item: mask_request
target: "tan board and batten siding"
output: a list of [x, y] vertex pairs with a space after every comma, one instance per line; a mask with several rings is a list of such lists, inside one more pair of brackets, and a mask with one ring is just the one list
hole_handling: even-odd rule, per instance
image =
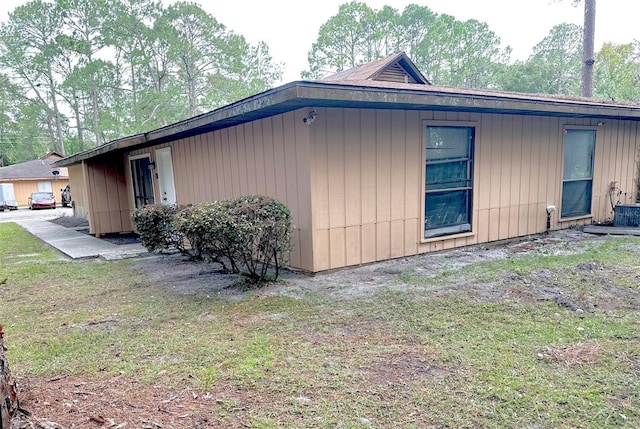
[[[166, 146], [171, 148], [177, 204], [191, 204], [251, 194], [271, 195], [291, 207], [295, 229], [290, 266], [310, 271], [319, 271], [543, 232], [546, 228], [546, 206], [561, 204], [564, 133], [566, 127], [592, 127], [597, 130], [594, 172], [592, 216], [560, 221], [558, 211], [552, 215], [552, 229], [612, 218], [607, 191], [612, 180], [632, 200], [635, 196], [638, 155], [637, 122], [608, 120], [600, 127], [597, 120], [552, 117], [451, 112], [327, 108], [316, 108], [317, 117], [311, 125], [305, 125], [303, 119], [311, 109], [307, 108], [131, 152], [130, 156], [149, 154], [155, 162], [155, 151]], [[425, 128], [432, 125], [475, 126], [473, 211], [471, 233], [422, 241]], [[103, 200], [97, 214], [99, 228], [127, 221], [133, 209], [130, 167], [123, 172], [89, 169], [88, 180], [94, 184], [107, 178], [118, 183], [112, 209]], [[155, 196], [160, 194], [154, 177]]]
[[[292, 267], [313, 271], [310, 181], [310, 127], [302, 122], [309, 110], [303, 109], [175, 141], [147, 149], [132, 151], [130, 156], [149, 153], [155, 161], [155, 150], [165, 147], [171, 148], [177, 204], [193, 204], [246, 195], [269, 195], [282, 201], [290, 207], [295, 228], [290, 263]], [[157, 181], [154, 177], [155, 196], [159, 195]], [[131, 184], [130, 172], [126, 173]], [[131, 197], [129, 202], [133, 208], [133, 202]]]
[[74, 216], [83, 218], [88, 220], [90, 219], [89, 206], [88, 193], [86, 184], [84, 163], [68, 166], [69, 176], [69, 184], [71, 191], [72, 199], [74, 203], [73, 208], [74, 212]]
[[[115, 154], [98, 160], [85, 160], [82, 164], [82, 179], [78, 180], [71, 184], [72, 197], [76, 206], [76, 211], [80, 213], [85, 212], [90, 220], [90, 233], [97, 235], [132, 231], [133, 227], [131, 219], [132, 207], [129, 202], [131, 190], [127, 184], [127, 176], [123, 156]], [[82, 193], [80, 189], [86, 189], [86, 193]], [[79, 188], [76, 192], [75, 188]]]
[[[554, 117], [448, 112], [318, 108], [317, 118], [311, 127], [311, 181], [313, 237], [313, 271], [318, 271], [538, 233], [546, 230], [546, 207], [554, 204], [559, 210], [552, 215], [552, 229], [606, 220], [612, 217], [608, 194], [610, 183], [614, 181], [627, 196], [627, 202], [635, 201], [638, 159], [637, 122], [608, 120], [598, 127], [599, 120]], [[474, 180], [472, 233], [430, 240], [422, 240], [423, 178], [426, 125], [475, 125]], [[572, 126], [596, 128], [592, 216], [576, 219], [559, 220], [562, 183], [564, 129]]]

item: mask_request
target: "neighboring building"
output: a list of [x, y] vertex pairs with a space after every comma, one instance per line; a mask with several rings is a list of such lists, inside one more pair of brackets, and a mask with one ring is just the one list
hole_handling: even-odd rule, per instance
[[60, 190], [66, 187], [69, 183], [69, 177], [67, 168], [52, 166], [55, 162], [64, 158], [55, 152], [50, 152], [35, 160], [11, 165], [4, 167], [0, 167], [0, 183], [7, 184], [12, 187], [15, 198], [19, 206], [27, 206], [29, 196], [34, 192], [52, 192], [56, 198], [57, 203], [60, 201]]
[[92, 234], [132, 231], [131, 214], [135, 208], [148, 203], [197, 203], [249, 194], [267, 194], [282, 200], [291, 208], [296, 229], [290, 265], [313, 272], [543, 232], [547, 227], [548, 206], [558, 207], [550, 216], [551, 230], [611, 219], [610, 187], [618, 187], [632, 203], [637, 194], [640, 107], [585, 99], [431, 86], [404, 53], [333, 75], [322, 81], [289, 83], [213, 111], [151, 132], [120, 139], [62, 160], [56, 164], [69, 167], [71, 185], [77, 209], [86, 211]]

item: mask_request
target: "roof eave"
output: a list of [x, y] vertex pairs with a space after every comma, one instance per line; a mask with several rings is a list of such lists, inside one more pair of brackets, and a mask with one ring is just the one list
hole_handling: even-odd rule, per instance
[[452, 88], [425, 86], [425, 88], [407, 87], [397, 88], [362, 85], [352, 83], [296, 81], [255, 95], [196, 117], [145, 133], [117, 140], [57, 161], [54, 165], [58, 167], [68, 166], [118, 150], [140, 148], [235, 125], [307, 107], [384, 108], [390, 109], [486, 112], [534, 115], [604, 118], [640, 120], [640, 107], [604, 104], [585, 100], [553, 99], [541, 96], [512, 93], [483, 93], [476, 91], [456, 91]]
[[136, 135], [112, 141], [103, 145], [75, 154], [55, 162], [52, 165], [56, 167], [67, 167], [81, 162], [84, 160], [99, 156], [119, 149], [123, 149], [137, 146], [146, 141], [146, 137], [145, 134], [138, 134]]

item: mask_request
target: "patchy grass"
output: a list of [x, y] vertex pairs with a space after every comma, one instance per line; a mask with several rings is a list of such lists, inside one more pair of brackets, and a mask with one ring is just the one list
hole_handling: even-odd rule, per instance
[[[291, 428], [560, 427], [640, 427], [640, 340], [637, 304], [632, 299], [626, 309], [573, 312], [549, 300], [485, 300], [466, 294], [465, 283], [527, 276], [537, 270], [552, 270], [555, 281], [588, 299], [606, 299], [606, 284], [584, 281], [603, 267], [616, 264], [607, 274], [611, 285], [637, 291], [638, 254], [624, 250], [639, 241], [613, 240], [574, 255], [533, 254], [509, 260], [478, 263], [427, 280], [408, 272], [397, 276], [406, 283], [434, 282], [439, 284], [455, 278], [456, 290], [425, 296], [417, 292], [383, 292], [367, 297], [340, 300], [316, 292], [296, 298], [250, 290], [242, 300], [228, 300], [205, 292], [175, 294], [170, 285], [153, 284], [128, 261], [63, 261], [15, 225], [0, 224], [1, 277], [10, 277], [7, 285], [0, 286], [0, 323], [4, 324], [12, 372], [20, 379], [29, 379], [48, 393], [46, 380], [69, 377], [67, 394], [81, 399], [66, 408], [31, 404], [52, 420], [82, 428], [88, 424], [79, 403], [93, 399], [72, 392], [99, 386], [107, 393], [114, 380], [131, 382], [149, 409], [131, 408], [126, 418], [136, 428], [151, 413], [154, 422], [170, 422], [173, 427], [198, 427], [202, 419], [214, 427]], [[157, 391], [190, 391], [174, 414], [167, 410], [169, 399], [180, 395], [157, 397]], [[594, 269], [575, 272], [577, 264], [594, 263]], [[107, 422], [112, 409], [107, 407], [100, 410]], [[41, 398], [51, 404], [56, 398]], [[6, 245], [7, 239], [20, 245]]]

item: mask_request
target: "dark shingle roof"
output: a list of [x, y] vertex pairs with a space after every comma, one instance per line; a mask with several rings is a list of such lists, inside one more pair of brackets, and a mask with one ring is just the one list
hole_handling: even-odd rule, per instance
[[59, 172], [58, 178], [68, 178], [68, 172], [66, 168], [56, 168], [51, 165], [61, 157], [44, 155], [47, 158], [43, 158], [18, 164], [16, 164], [4, 167], [0, 167], [0, 181], [17, 180], [42, 179], [47, 179], [49, 180], [55, 177], [53, 173], [54, 170], [60, 171]]

